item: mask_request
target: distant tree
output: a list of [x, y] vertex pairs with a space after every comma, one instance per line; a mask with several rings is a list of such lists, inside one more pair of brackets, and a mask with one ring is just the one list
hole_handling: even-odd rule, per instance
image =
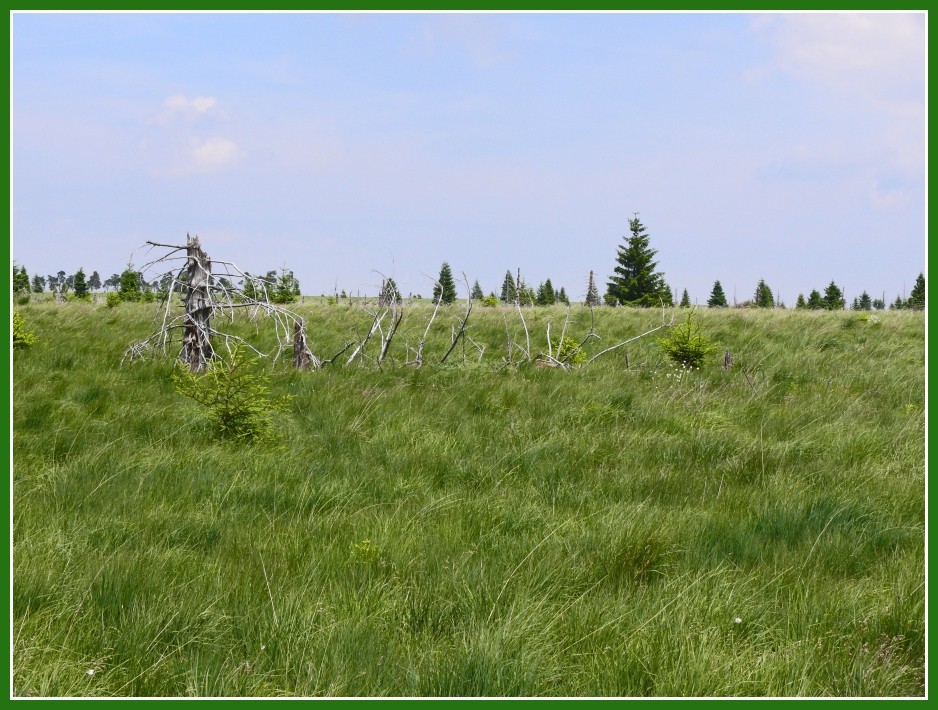
[[729, 306], [723, 289], [719, 280], [716, 280], [713, 286], [710, 296], [707, 301], [708, 307], [712, 308], [725, 307]]
[[12, 289], [14, 293], [28, 293], [30, 290], [30, 280], [27, 272], [24, 266], [17, 267], [14, 261], [13, 267], [12, 280]]
[[564, 287], [561, 287], [557, 295], [557, 301], [566, 305], [570, 305], [570, 302]]
[[44, 292], [45, 288], [45, 278], [39, 274], [35, 274], [32, 279], [32, 291], [35, 293], [40, 293]]
[[584, 303], [587, 306], [599, 306], [601, 303], [594, 277], [594, 272], [591, 270], [589, 274], [588, 285]]
[[667, 304], [673, 303], [673, 298], [664, 280], [663, 273], [654, 271], [658, 263], [654, 260], [657, 250], [650, 248], [650, 239], [636, 212], [635, 217], [629, 221], [631, 237], [621, 237], [625, 242], [618, 247], [617, 258], [617, 265], [607, 285], [607, 294], [613, 297], [620, 304], [647, 307], [656, 306], [663, 301]]
[[74, 276], [73, 283], [74, 294], [77, 299], [84, 300], [90, 298], [87, 282], [83, 268], [79, 268], [79, 269]]
[[51, 292], [56, 293], [58, 286], [58, 280], [55, 275], [49, 274], [46, 278], [46, 282], [48, 287]]
[[[292, 271], [283, 266], [280, 271], [279, 275], [276, 274], [272, 288], [268, 287], [268, 292], [270, 300], [274, 303], [279, 304], [289, 304], [297, 301], [299, 297], [299, 283]], [[267, 280], [270, 280], [270, 275], [275, 272], [268, 272]]]
[[447, 262], [443, 262], [438, 279], [438, 284], [434, 286], [433, 297], [435, 303], [439, 298], [443, 304], [446, 305], [454, 303], [456, 299], [456, 291], [455, 284], [450, 266]]
[[62, 293], [66, 292], [70, 286], [70, 280], [64, 270], [60, 270], [57, 274], [57, 281], [58, 291]]
[[103, 284], [106, 289], [111, 289], [115, 291], [119, 290], [121, 279], [121, 275], [115, 273], [105, 280]]
[[796, 302], [795, 309], [807, 309], [807, 303], [802, 293], [799, 293]]
[[339, 298], [348, 298], [348, 297], [344, 289], [343, 289], [339, 295]]
[[832, 280], [825, 290], [823, 298], [824, 306], [827, 310], [842, 310], [845, 306], [845, 301], [842, 290]]
[[774, 298], [771, 290], [764, 280], [760, 279], [757, 285], [753, 301], [753, 306], [760, 308], [773, 308], [775, 305]]
[[926, 298], [925, 279], [923, 273], [920, 272], [912, 289], [906, 307], [917, 310], [924, 310], [926, 306]]
[[874, 310], [885, 310], [886, 306], [884, 299], [873, 299], [872, 306]]
[[857, 310], [870, 311], [872, 308], [872, 300], [868, 293], [864, 290], [856, 301], [855, 307]]
[[102, 284], [100, 276], [97, 270], [94, 270], [88, 280], [88, 286], [90, 290], [94, 291], [98, 291], [102, 289]]
[[471, 300], [480, 300], [484, 298], [484, 294], [478, 281], [479, 280], [475, 280], [473, 286], [471, 290]]
[[140, 281], [139, 274], [130, 263], [120, 276], [119, 285], [119, 294], [122, 301], [139, 301], [142, 297], [142, 291]]
[[897, 295], [896, 299], [890, 306], [890, 310], [898, 310], [906, 308], [906, 301], [904, 301], [900, 295]]
[[691, 305], [688, 292], [686, 288], [683, 291], [682, 296], [679, 307], [684, 308], [689, 308]]
[[517, 301], [523, 306], [533, 306], [536, 302], [537, 295], [534, 289], [528, 285], [519, 277], [516, 282], [517, 294]]
[[508, 270], [503, 281], [500, 298], [503, 303], [513, 303], [516, 299], [516, 284], [510, 270]]
[[540, 285], [536, 294], [536, 303], [543, 306], [550, 305], [554, 305], [556, 302], [556, 295], [552, 286], [550, 279], [548, 279]]
[[379, 304], [386, 307], [399, 304], [403, 301], [397, 285], [393, 278], [389, 278], [382, 282], [382, 286], [379, 295]]
[[812, 310], [821, 310], [825, 308], [825, 304], [819, 292], [815, 289], [810, 292], [807, 303], [807, 307]]

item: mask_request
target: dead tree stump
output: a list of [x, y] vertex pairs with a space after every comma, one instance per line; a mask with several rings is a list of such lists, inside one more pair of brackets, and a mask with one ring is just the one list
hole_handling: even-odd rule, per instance
[[304, 328], [305, 324], [305, 320], [301, 319], [294, 323], [293, 358], [295, 368], [300, 369], [319, 369], [323, 363], [312, 353], [308, 346]]
[[211, 344], [211, 318], [213, 307], [210, 293], [211, 275], [211, 263], [207, 254], [202, 250], [197, 236], [193, 237], [187, 235], [187, 285], [188, 291], [184, 301], [186, 313], [181, 359], [188, 364], [191, 371], [196, 372], [203, 370], [215, 355]]

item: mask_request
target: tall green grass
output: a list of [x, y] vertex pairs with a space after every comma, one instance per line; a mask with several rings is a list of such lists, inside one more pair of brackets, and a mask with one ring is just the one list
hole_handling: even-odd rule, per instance
[[[463, 308], [441, 309], [426, 348], [424, 368], [405, 367], [404, 345], [416, 346], [430, 313], [427, 303], [408, 312], [385, 366], [341, 363], [313, 372], [292, 372], [287, 361], [269, 367], [273, 396], [295, 395], [275, 443], [242, 447], [215, 439], [199, 406], [174, 392], [169, 358], [119, 366], [124, 349], [156, 326], [154, 306], [48, 303], [20, 308], [41, 342], [14, 355], [13, 592], [13, 691], [20, 696], [908, 696], [924, 695], [924, 319], [921, 313], [887, 312], [865, 321], [855, 313], [701, 311], [702, 330], [722, 349], [700, 371], [680, 372], [648, 337], [576, 371], [504, 363], [507, 326], [515, 343], [525, 339], [516, 312], [478, 308], [470, 321], [470, 336], [486, 350], [458, 347], [445, 366], [437, 365]], [[371, 323], [367, 315], [344, 305], [301, 304], [314, 353], [326, 358]], [[661, 323], [660, 311], [597, 309], [592, 353]], [[547, 307], [526, 312], [534, 351], [546, 347], [546, 323], [558, 336], [565, 310]], [[231, 327], [263, 346], [273, 344], [265, 325], [244, 320]], [[590, 312], [574, 307], [571, 334], [580, 340], [590, 328]], [[734, 368], [721, 369], [723, 349], [732, 352]]]

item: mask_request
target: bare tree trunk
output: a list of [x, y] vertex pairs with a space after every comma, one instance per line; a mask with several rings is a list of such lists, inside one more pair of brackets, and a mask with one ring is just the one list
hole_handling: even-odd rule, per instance
[[302, 318], [294, 323], [294, 337], [293, 342], [294, 366], [298, 369], [319, 369], [322, 364], [318, 358], [312, 353], [308, 346], [304, 329], [305, 321]]
[[189, 365], [191, 371], [196, 372], [204, 369], [215, 354], [210, 340], [211, 326], [210, 321], [213, 308], [210, 294], [211, 270], [211, 263], [207, 254], [202, 250], [197, 236], [193, 237], [187, 235], [187, 255], [188, 291], [185, 301], [186, 315], [181, 359]]

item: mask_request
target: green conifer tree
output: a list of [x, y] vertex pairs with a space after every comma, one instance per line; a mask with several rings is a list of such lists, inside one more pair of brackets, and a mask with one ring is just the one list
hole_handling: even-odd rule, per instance
[[74, 296], [78, 299], [85, 300], [89, 298], [88, 286], [83, 268], [80, 268], [74, 276], [73, 282]]
[[796, 301], [795, 308], [798, 309], [807, 309], [807, 304], [804, 295], [801, 293], [799, 293]]
[[757, 285], [753, 300], [753, 306], [761, 308], [773, 308], [775, 305], [774, 298], [771, 290], [764, 280], [760, 279]]
[[827, 310], [842, 310], [845, 306], [845, 301], [842, 290], [832, 280], [825, 290], [823, 298], [824, 306]]
[[536, 294], [536, 303], [543, 306], [554, 305], [556, 301], [556, 295], [553, 289], [550, 279], [548, 279], [540, 285]]
[[43, 293], [45, 289], [45, 278], [39, 274], [35, 274], [32, 279], [32, 291], [35, 293]]
[[122, 273], [120, 277], [119, 292], [122, 301], [139, 301], [142, 297], [142, 292], [139, 275], [131, 263]]
[[587, 306], [595, 307], [601, 305], [601, 302], [595, 282], [594, 273], [592, 269], [589, 274], [588, 285], [584, 303]]
[[617, 258], [617, 265], [607, 285], [607, 294], [621, 304], [646, 307], [657, 306], [663, 301], [667, 306], [674, 302], [669, 287], [665, 284], [663, 273], [654, 271], [658, 263], [654, 260], [657, 251], [649, 246], [650, 239], [637, 214], [630, 222], [631, 236], [622, 238], [626, 242], [618, 247]]
[[688, 292], [686, 288], [683, 290], [682, 297], [680, 303], [680, 308], [689, 308], [691, 305]]
[[566, 305], [570, 305], [569, 299], [567, 295], [564, 287], [561, 287], [557, 295], [557, 301]]
[[504, 303], [514, 303], [516, 299], [516, 285], [510, 270], [507, 270], [503, 282], [500, 299]]
[[857, 300], [856, 309], [859, 310], [868, 311], [872, 310], [872, 300], [868, 293], [864, 290], [860, 296]]
[[710, 296], [707, 302], [709, 308], [722, 308], [728, 306], [726, 296], [719, 280], [716, 280], [713, 286]]
[[926, 298], [925, 279], [923, 273], [919, 273], [915, 283], [911, 291], [910, 296], [907, 302], [907, 307], [917, 310], [924, 310], [926, 306]]
[[435, 303], [440, 298], [443, 305], [448, 305], [454, 303], [456, 299], [456, 291], [455, 284], [450, 266], [447, 262], [443, 262], [438, 279], [438, 284], [434, 286], [433, 295], [433, 299]]
[[471, 292], [471, 300], [481, 300], [484, 296], [484, 294], [478, 281], [479, 280], [475, 280]]
[[821, 310], [826, 307], [820, 292], [815, 289], [810, 292], [807, 303], [807, 307], [812, 310]]

